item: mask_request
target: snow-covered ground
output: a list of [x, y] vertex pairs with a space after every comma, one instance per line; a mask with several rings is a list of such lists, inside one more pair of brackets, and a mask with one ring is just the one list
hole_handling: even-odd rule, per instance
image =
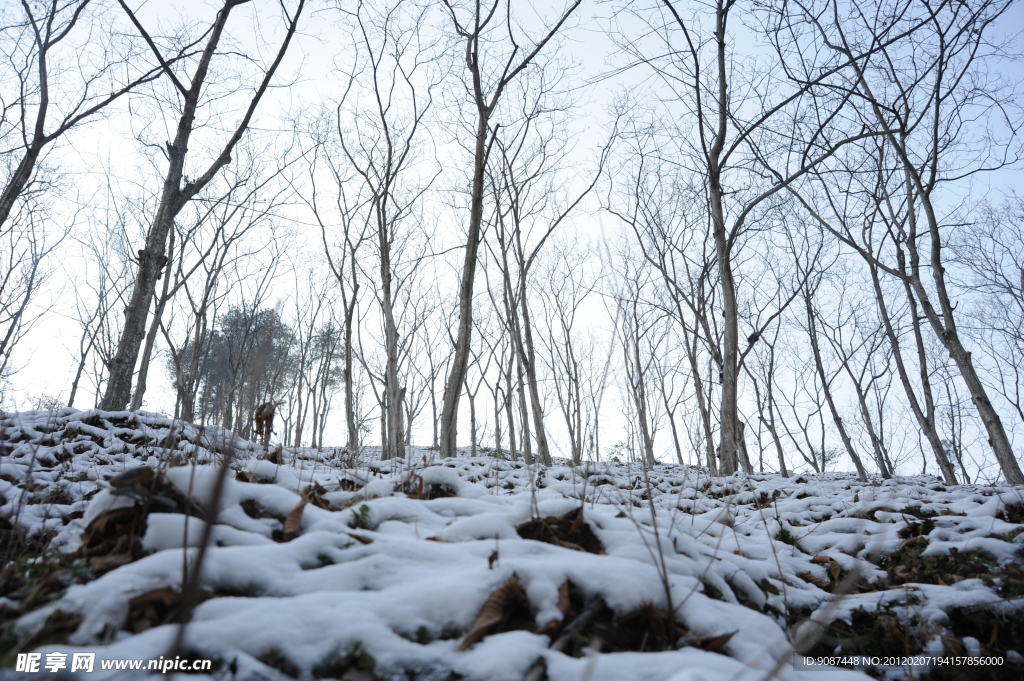
[[[0, 414], [0, 559], [0, 679], [34, 678], [12, 669], [19, 653], [97, 653], [96, 670], [67, 678], [108, 679], [142, 678], [143, 673], [99, 670], [100, 660], [157, 659], [170, 653], [178, 632], [183, 572], [196, 564], [224, 453], [233, 452], [202, 568], [202, 588], [179, 655], [214, 660], [209, 675], [169, 674], [184, 679], [504, 680], [677, 681], [869, 678], [860, 671], [795, 671], [790, 660], [795, 646], [814, 656], [843, 652], [875, 656], [1001, 656], [1003, 666], [967, 669], [932, 665], [936, 678], [1024, 678], [1024, 488], [943, 485], [935, 478], [917, 477], [862, 483], [846, 474], [711, 478], [701, 469], [662, 464], [645, 473], [637, 464], [605, 462], [545, 467], [483, 456], [446, 459], [415, 447], [404, 460], [379, 461], [371, 451], [353, 459], [340, 450], [287, 450], [277, 455], [218, 428], [200, 428], [151, 413], [67, 411]], [[882, 664], [869, 670], [874, 677], [920, 678], [928, 663], [910, 669]]]

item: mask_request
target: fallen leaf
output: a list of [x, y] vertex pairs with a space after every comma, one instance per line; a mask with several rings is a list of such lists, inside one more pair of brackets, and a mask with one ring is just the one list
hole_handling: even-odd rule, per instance
[[305, 498], [289, 513], [286, 519], [283, 528], [284, 541], [291, 541], [297, 535], [300, 528], [304, 509], [308, 502]]
[[355, 669], [350, 669], [341, 677], [341, 681], [373, 681], [373, 676], [363, 671]]
[[809, 571], [797, 574], [800, 579], [826, 590], [830, 588], [831, 584], [826, 580], [817, 577]]
[[498, 624], [504, 616], [506, 609], [513, 601], [525, 599], [525, 592], [516, 575], [513, 575], [488, 597], [481, 608], [476, 618], [464, 638], [458, 649], [460, 651], [464, 651], [479, 641], [483, 639], [493, 625]]
[[102, 556], [92, 557], [89, 562], [92, 569], [98, 573], [104, 573], [126, 564], [132, 562], [132, 557], [130, 553], [116, 554]]
[[723, 635], [695, 640], [690, 644], [709, 652], [715, 652], [724, 646], [738, 632], [734, 631]]
[[235, 480], [248, 483], [255, 483], [256, 479], [255, 475], [251, 471], [245, 470], [241, 470], [236, 472], [235, 476]]
[[562, 583], [559, 589], [558, 607], [564, 618], [569, 612], [571, 604], [570, 601], [570, 584], [568, 580]]
[[349, 535], [348, 536], [365, 545], [373, 543], [373, 540], [374, 539], [349, 532], [345, 534]]
[[570, 584], [568, 580], [563, 582], [559, 589], [557, 606], [561, 614], [561, 618], [552, 618], [537, 632], [546, 635], [552, 635], [559, 630], [566, 617], [569, 613], [571, 605], [570, 596]]
[[318, 483], [314, 481], [312, 485], [306, 487], [302, 494], [302, 498], [317, 507], [326, 510], [330, 510], [330, 504], [323, 496], [327, 490]]

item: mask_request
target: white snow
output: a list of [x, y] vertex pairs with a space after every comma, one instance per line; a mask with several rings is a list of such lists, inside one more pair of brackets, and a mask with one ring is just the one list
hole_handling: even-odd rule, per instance
[[[238, 453], [224, 485], [203, 568], [204, 597], [187, 629], [186, 645], [194, 654], [237, 665], [239, 678], [314, 678], [314, 670], [360, 650], [373, 657], [375, 678], [443, 679], [452, 671], [472, 681], [520, 680], [540, 657], [551, 681], [716, 681], [763, 679], [777, 667], [779, 680], [818, 679], [814, 672], [795, 671], [787, 660], [803, 619], [850, 622], [857, 609], [900, 608], [932, 627], [925, 649], [942, 652], [942, 635], [955, 608], [984, 607], [1007, 614], [1021, 609], [1021, 599], [1001, 599], [995, 581], [971, 577], [950, 585], [917, 583], [838, 596], [819, 586], [831, 580], [830, 569], [860, 573], [863, 581], [885, 585], [890, 577], [878, 559], [907, 545], [907, 533], [920, 532], [927, 542], [922, 558], [980, 551], [995, 566], [1020, 562], [1024, 534], [1004, 513], [1023, 499], [1020, 488], [947, 487], [923, 476], [865, 483], [845, 474], [711, 478], [702, 469], [657, 465], [646, 476], [636, 464], [593, 462], [575, 468], [562, 462], [548, 469], [485, 457], [438, 460], [433, 452], [414, 449], [405, 461], [378, 461], [366, 455], [355, 468], [339, 469], [329, 452], [286, 450], [282, 466], [257, 457], [261, 449], [219, 429], [201, 429], [153, 414], [63, 411], [1, 415], [0, 424], [8, 452], [0, 458], [0, 516], [34, 538], [52, 535], [49, 546], [72, 559], [82, 551], [84, 531], [110, 510], [132, 508], [147, 514], [138, 559], [70, 586], [53, 601], [18, 613], [8, 626], [17, 640], [27, 641], [57, 612], [82, 618], [65, 642], [30, 645], [21, 652], [97, 652], [101, 659], [156, 658], [167, 653], [178, 625], [167, 621], [135, 635], [130, 628], [132, 599], [182, 584], [182, 568], [196, 561], [224, 447], [233, 443]], [[567, 581], [584, 603], [598, 597], [621, 619], [649, 605], [674, 610], [687, 642], [733, 634], [715, 653], [690, 645], [676, 651], [596, 652], [576, 658], [551, 650], [545, 627], [557, 631], [563, 618], [559, 592]], [[513, 577], [522, 585], [534, 627], [493, 633], [461, 652], [459, 646], [488, 597]], [[518, 527], [534, 519], [569, 515], [580, 510], [604, 554], [519, 537]], [[106, 480], [138, 465], [152, 466], [165, 494], [192, 500], [194, 516], [148, 505], [150, 492], [114, 494]], [[98, 669], [82, 679], [131, 679], [126, 673]], [[295, 538], [284, 537], [287, 519], [302, 506]], [[869, 678], [859, 671], [835, 671], [835, 681]], [[981, 655], [983, 641], [963, 637], [968, 654]], [[0, 599], [0, 613], [21, 608], [18, 597]], [[167, 466], [174, 454], [189, 465]], [[0, 679], [29, 677], [0, 671]]]

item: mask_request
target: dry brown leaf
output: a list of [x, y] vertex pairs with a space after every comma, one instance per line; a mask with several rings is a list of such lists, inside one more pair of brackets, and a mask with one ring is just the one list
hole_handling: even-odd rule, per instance
[[733, 632], [713, 637], [701, 639], [693, 642], [693, 645], [709, 652], [715, 652], [724, 646], [737, 632]]
[[256, 483], [256, 478], [254, 474], [250, 471], [246, 470], [241, 470], [236, 472], [235, 476], [235, 480], [248, 483]]
[[487, 598], [459, 647], [458, 651], [464, 651], [482, 639], [488, 632], [492, 626], [500, 622], [504, 616], [506, 607], [515, 600], [525, 598], [525, 592], [516, 575], [513, 575]]
[[571, 604], [570, 601], [570, 585], [569, 581], [565, 581], [559, 588], [558, 608], [562, 614], [563, 618], [569, 613]]
[[943, 645], [943, 651], [945, 655], [958, 656], [963, 656], [967, 655], [966, 648], [962, 642], [952, 634], [948, 632], [944, 632], [941, 636], [941, 640]]
[[306, 487], [302, 494], [302, 498], [317, 507], [326, 510], [331, 510], [329, 502], [323, 496], [327, 491], [324, 487], [314, 481], [312, 485]]
[[583, 507], [581, 506], [570, 528], [570, 534], [574, 534], [580, 531], [584, 518]]
[[348, 669], [342, 677], [341, 681], [373, 681], [373, 676], [363, 671], [355, 669]]
[[817, 577], [809, 571], [797, 574], [798, 577], [807, 582], [826, 590], [831, 587], [831, 583], [826, 580]]
[[297, 535], [300, 528], [304, 509], [308, 502], [305, 498], [289, 513], [284, 523], [283, 530], [283, 535], [284, 541], [291, 541]]
[[557, 606], [561, 614], [561, 618], [554, 618], [549, 621], [537, 633], [548, 635], [552, 635], [559, 630], [566, 617], [569, 613], [571, 605], [570, 596], [570, 585], [569, 581], [565, 581], [559, 588]]
[[169, 586], [130, 598], [129, 604], [128, 627], [134, 633], [141, 633], [165, 622], [174, 615], [180, 603], [181, 594]]
[[349, 532], [348, 536], [365, 545], [373, 543], [373, 539], [368, 537], [363, 536]]
[[557, 538], [553, 538], [552, 543], [563, 548], [565, 548], [576, 551], [585, 552], [587, 551], [584, 548], [578, 544], [569, 541], [565, 541]]
[[114, 554], [94, 557], [90, 559], [90, 566], [96, 573], [104, 573], [126, 564], [132, 562], [132, 557], [130, 553]]
[[139, 606], [151, 604], [157, 604], [165, 606], [170, 606], [175, 604], [181, 599], [181, 593], [170, 587], [165, 587], [131, 598], [129, 602], [129, 607], [132, 608]]

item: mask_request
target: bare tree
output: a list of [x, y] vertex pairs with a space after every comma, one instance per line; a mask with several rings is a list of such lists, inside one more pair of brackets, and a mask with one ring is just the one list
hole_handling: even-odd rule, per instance
[[135, 367], [146, 331], [146, 323], [159, 276], [167, 262], [166, 251], [167, 243], [175, 218], [190, 201], [206, 188], [221, 169], [231, 162], [233, 151], [246, 131], [286, 52], [296, 30], [306, 1], [299, 0], [291, 14], [282, 4], [285, 26], [285, 35], [271, 63], [263, 74], [239, 122], [212, 161], [204, 167], [197, 167], [194, 181], [185, 176], [190, 141], [197, 124], [196, 116], [208, 78], [231, 12], [249, 0], [226, 0], [205, 35], [206, 41], [190, 78], [176, 73], [165, 52], [157, 44], [124, 0], [118, 1], [139, 33], [149, 46], [163, 73], [170, 82], [180, 100], [180, 113], [174, 139], [166, 143], [167, 167], [159, 202], [140, 255], [135, 285], [125, 316], [125, 321], [117, 352], [112, 362], [110, 378], [100, 406], [109, 410], [123, 409], [129, 400]]
[[[160, 76], [161, 68], [139, 69], [139, 49], [119, 37], [104, 3], [87, 0], [34, 3], [21, 0], [18, 13], [13, 2], [3, 15], [6, 25], [0, 28], [0, 91], [3, 104], [0, 120], [0, 164], [5, 170], [0, 199], [0, 227], [4, 227], [21, 197], [31, 185], [45, 150], [72, 130], [102, 115], [110, 105], [137, 87]], [[168, 63], [174, 63], [190, 53], [191, 45], [186, 46], [168, 57]]]
[[[405, 374], [405, 447], [411, 446], [413, 429], [417, 420], [426, 408], [429, 400], [436, 404], [435, 389], [436, 380], [443, 372], [443, 365], [434, 361], [434, 353], [438, 350], [443, 351], [447, 344], [442, 341], [435, 350], [438, 317], [445, 307], [440, 304], [441, 297], [436, 287], [429, 286], [426, 282], [433, 273], [428, 270], [420, 272], [424, 280], [415, 286], [411, 284], [402, 287], [403, 304], [406, 330], [401, 337], [401, 355], [408, 364]], [[433, 429], [436, 434], [436, 413]]]
[[[899, 316], [891, 314], [894, 296], [887, 296], [877, 265], [869, 260], [867, 266], [869, 270], [879, 318], [890, 347], [892, 363], [895, 367], [909, 404], [917, 422], [931, 449], [945, 480], [949, 484], [956, 484], [956, 476], [939, 435], [937, 420], [936, 401], [933, 391], [932, 373], [925, 346], [925, 340], [916, 298], [907, 280], [902, 281], [902, 292], [905, 296], [906, 311]], [[916, 351], [919, 389], [914, 387], [903, 350], [899, 326], [910, 326]], [[899, 325], [899, 319], [905, 320], [905, 324]], [[905, 270], [905, 259], [900, 267]]]
[[663, 147], [673, 142], [659, 135], [653, 125], [645, 125], [637, 112], [624, 112], [618, 115], [628, 122], [619, 136], [620, 154], [612, 173], [605, 208], [630, 229], [645, 260], [659, 275], [663, 283], [660, 306], [678, 325], [678, 340], [683, 346], [691, 387], [699, 415], [698, 441], [713, 475], [718, 471], [715, 440], [716, 415], [712, 409], [716, 387], [723, 377], [722, 333], [716, 309], [716, 264], [711, 222], [704, 206], [703, 187], [697, 184], [665, 156]]
[[966, 313], [973, 323], [966, 329], [973, 340], [984, 349], [989, 359], [982, 367], [989, 380], [1016, 415], [1018, 428], [1024, 424], [1024, 197], [1013, 192], [997, 205], [982, 205], [976, 222], [952, 235], [952, 253], [954, 259], [966, 269], [961, 286], [974, 294]]
[[[815, 311], [817, 307], [814, 297], [822, 278], [820, 274], [807, 281], [802, 291], [805, 314], [805, 329], [810, 341], [814, 366], [820, 383], [819, 388], [825, 399], [835, 428], [839, 435], [847, 454], [856, 468], [859, 480], [867, 482], [867, 472], [854, 446], [848, 429], [841, 415], [833, 388], [833, 384], [839, 372], [826, 367], [826, 359], [821, 349], [820, 336], [818, 328], [818, 316]], [[821, 452], [824, 457], [824, 428], [822, 423], [822, 441]]]
[[780, 366], [777, 349], [780, 345], [779, 340], [781, 324], [776, 324], [760, 334], [758, 345], [754, 352], [754, 361], [745, 363], [743, 368], [750, 378], [753, 386], [759, 422], [767, 431], [773, 442], [778, 459], [780, 476], [789, 476], [789, 471], [785, 456], [781, 433], [782, 429], [780, 425], [781, 418], [776, 395], [779, 389], [777, 385]]
[[497, 148], [487, 173], [495, 201], [495, 243], [490, 254], [500, 268], [504, 290], [502, 309], [517, 361], [524, 371], [538, 455], [546, 465], [550, 465], [551, 458], [538, 379], [539, 374], [533, 317], [531, 313], [531, 271], [552, 236], [595, 186], [602, 172], [605, 157], [603, 153], [597, 171], [591, 181], [574, 195], [569, 195], [558, 172], [567, 166], [571, 140], [558, 134], [564, 122], [551, 120], [559, 113], [556, 102], [549, 102], [555, 83], [542, 82], [534, 96], [523, 96], [525, 107], [520, 120], [495, 133], [494, 143]]
[[304, 433], [308, 426], [311, 433], [310, 446], [317, 447], [333, 392], [339, 382], [340, 372], [337, 363], [341, 353], [339, 330], [334, 322], [336, 316], [331, 296], [334, 283], [320, 268], [311, 265], [303, 271], [296, 270], [295, 288], [296, 294], [294, 332], [295, 341], [291, 359], [294, 372], [287, 412], [284, 443], [302, 447]]
[[[740, 359], [740, 295], [737, 278], [737, 253], [739, 245], [777, 194], [833, 153], [844, 142], [822, 138], [819, 125], [831, 115], [825, 111], [817, 121], [799, 115], [805, 99], [813, 94], [809, 83], [786, 83], [777, 65], [751, 71], [734, 60], [735, 33], [730, 27], [737, 5], [731, 0], [716, 0], [706, 17], [701, 9], [685, 17], [681, 3], [665, 0], [652, 6], [630, 6], [629, 15], [644, 22], [643, 39], [631, 33], [619, 41], [623, 51], [639, 63], [649, 66], [666, 91], [663, 101], [678, 102], [684, 122], [695, 127], [695, 135], [681, 128], [676, 135], [684, 148], [677, 151], [677, 163], [698, 180], [710, 220], [717, 272], [717, 287], [722, 313], [719, 456], [723, 474], [738, 470], [742, 437], [738, 410]], [[701, 33], [702, 21], [708, 20], [714, 29]]]
[[[346, 444], [349, 454], [359, 452], [361, 417], [358, 403], [358, 381], [356, 375], [356, 340], [363, 274], [360, 263], [361, 255], [372, 237], [371, 224], [372, 213], [366, 209], [369, 199], [363, 192], [354, 191], [349, 184], [345, 170], [337, 161], [344, 155], [337, 147], [338, 131], [343, 121], [337, 109], [328, 115], [322, 115], [311, 132], [314, 148], [309, 169], [308, 193], [304, 198], [320, 231], [321, 241], [329, 268], [337, 283], [341, 298], [340, 323], [345, 420], [347, 433]], [[329, 180], [330, 192], [322, 191], [324, 173]]]
[[[591, 402], [586, 399], [601, 368], [597, 356], [600, 352], [593, 328], [587, 329], [581, 321], [584, 315], [581, 308], [596, 286], [596, 276], [588, 271], [592, 254], [569, 243], [557, 243], [551, 254], [540, 263], [541, 269], [538, 277], [542, 310], [540, 342], [544, 348], [556, 400], [565, 423], [571, 459], [577, 464], [582, 463], [588, 436], [593, 436], [594, 420]], [[497, 416], [497, 393], [495, 403]]]
[[642, 461], [645, 466], [655, 465], [654, 444], [662, 413], [656, 394], [658, 377], [654, 368], [666, 337], [665, 315], [655, 306], [649, 304], [644, 298], [650, 295], [651, 275], [643, 260], [627, 250], [625, 245], [616, 258], [620, 275], [612, 293], [614, 304], [617, 308], [617, 335], [623, 355], [627, 398], [635, 414], [629, 425], [636, 433]]
[[[906, 284], [926, 321], [959, 370], [985, 427], [992, 450], [1008, 483], [1024, 485], [1024, 476], [1015, 457], [1005, 428], [958, 329], [958, 315], [946, 272], [945, 237], [958, 216], [945, 216], [941, 207], [943, 191], [951, 182], [1007, 163], [1009, 146], [998, 130], [1016, 131], [1023, 118], [1010, 90], [987, 65], [999, 55], [999, 46], [991, 42], [992, 24], [1005, 13], [1010, 3], [994, 0], [968, 4], [954, 0], [923, 0], [908, 4], [883, 1], [840, 8], [836, 5], [816, 12], [798, 2], [779, 7], [780, 52], [790, 52], [791, 78], [804, 83], [815, 80], [849, 103], [856, 114], [842, 124], [871, 133], [873, 141], [856, 145], [848, 154], [836, 155], [828, 167], [815, 174], [813, 186], [797, 195], [820, 224], [888, 276]], [[871, 210], [872, 203], [885, 205], [889, 214], [883, 255], [853, 230], [848, 218]], [[869, 167], [883, 169], [864, 177], [864, 159], [879, 159]]]
[[[193, 341], [202, 346], [201, 336], [208, 328], [210, 307], [215, 297], [230, 294], [224, 282], [229, 270], [244, 267], [246, 261], [275, 250], [267, 242], [275, 230], [270, 223], [290, 196], [278, 181], [291, 161], [289, 151], [281, 150], [279, 163], [268, 164], [261, 158], [261, 153], [246, 143], [236, 149], [237, 162], [214, 180], [204, 194], [190, 202], [191, 211], [183, 210], [189, 219], [177, 219], [169, 237], [165, 275], [160, 275], [161, 289], [155, 292], [155, 310], [144, 343], [131, 404], [133, 410], [140, 408], [146, 391], [149, 368], [164, 310], [176, 295], [183, 294], [187, 302], [176, 311], [176, 320], [200, 333]], [[187, 375], [195, 377], [195, 365]], [[193, 318], [183, 323], [184, 314]], [[185, 386], [191, 382], [183, 376]]]
[[41, 206], [34, 206], [21, 211], [18, 220], [12, 220], [0, 227], [0, 376], [5, 377], [12, 373], [11, 356], [19, 342], [39, 318], [41, 313], [32, 309], [43, 283], [50, 275], [52, 265], [46, 261], [63, 239], [64, 235], [50, 239], [45, 226], [45, 212]]
[[838, 278], [827, 303], [815, 310], [814, 330], [818, 337], [825, 339], [834, 357], [848, 378], [846, 384], [853, 389], [861, 419], [861, 423], [866, 433], [880, 474], [885, 480], [892, 477], [895, 470], [882, 434], [887, 421], [875, 418], [870, 402], [878, 394], [877, 387], [890, 383], [892, 352], [878, 320], [874, 318], [873, 310], [865, 310], [865, 299], [859, 299], [850, 291], [857, 291], [857, 287], [850, 277]]
[[375, 287], [383, 320], [385, 363], [383, 370], [383, 458], [404, 457], [405, 430], [403, 426], [406, 388], [399, 369], [402, 361], [396, 303], [403, 277], [400, 273], [403, 245], [409, 240], [408, 224], [414, 222], [415, 212], [433, 178], [423, 179], [422, 156], [425, 118], [432, 108], [433, 91], [441, 75], [431, 68], [437, 57], [435, 48], [425, 36], [426, 9], [405, 1], [381, 8], [359, 1], [350, 16], [357, 36], [356, 61], [345, 75], [344, 93], [338, 105], [338, 146], [366, 193], [365, 209], [375, 232], [378, 261], [378, 278]]
[[94, 383], [94, 405], [101, 395], [107, 372], [105, 363], [112, 355], [119, 332], [118, 324], [130, 284], [130, 248], [129, 223], [133, 223], [129, 200], [118, 192], [118, 185], [109, 176], [102, 203], [97, 199], [92, 207], [89, 222], [99, 228], [72, 236], [82, 251], [82, 259], [73, 261], [78, 274], [75, 290], [75, 316], [82, 330], [76, 354], [76, 369], [71, 383], [67, 407], [72, 407], [77, 399], [82, 379], [91, 377], [86, 373], [91, 359], [100, 356], [99, 373], [91, 376]]
[[443, 306], [442, 301], [446, 299], [436, 284], [429, 289], [429, 301], [434, 312], [422, 327], [425, 345], [426, 366], [421, 368], [424, 382], [429, 385], [428, 393], [430, 398], [432, 435], [431, 440], [431, 447], [437, 451], [440, 447], [440, 413], [437, 399], [441, 391], [437, 389], [437, 383], [448, 373], [453, 356], [450, 330], [455, 326], [456, 309]]
[[[459, 289], [459, 319], [453, 361], [446, 381], [441, 420], [440, 448], [443, 456], [455, 456], [458, 408], [470, 354], [472, 323], [473, 290], [484, 217], [485, 173], [496, 129], [492, 119], [509, 85], [527, 69], [580, 5], [581, 0], [573, 0], [550, 26], [545, 26], [538, 41], [526, 37], [530, 47], [522, 48], [515, 30], [519, 23], [512, 14], [512, 3], [495, 0], [485, 6], [482, 0], [474, 0], [466, 11], [450, 0], [444, 0], [456, 35], [465, 42], [465, 57], [470, 93], [476, 117], [473, 145], [472, 180], [470, 190], [470, 212], [467, 228], [466, 245]], [[502, 56], [488, 54], [496, 44], [505, 52]], [[503, 31], [507, 32], [501, 41], [495, 35]]]

